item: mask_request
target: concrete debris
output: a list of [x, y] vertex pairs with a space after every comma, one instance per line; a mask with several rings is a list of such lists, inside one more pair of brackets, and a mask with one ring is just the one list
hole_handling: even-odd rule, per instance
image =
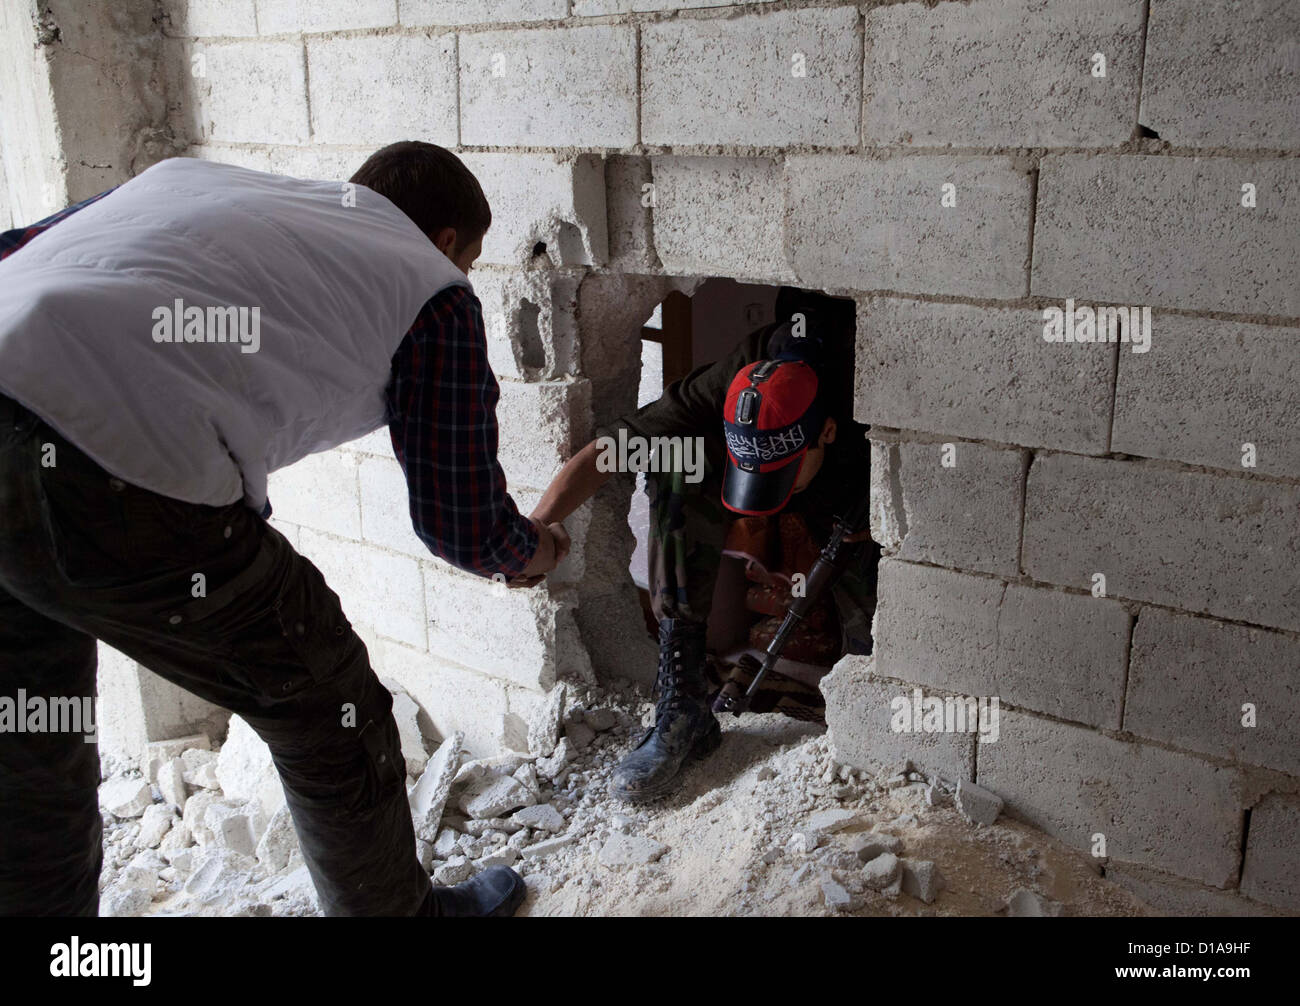
[[455, 774], [452, 785], [452, 789], [460, 789], [489, 775], [513, 775], [525, 762], [526, 757], [514, 752], [507, 752], [494, 757], [464, 761]]
[[536, 763], [537, 771], [542, 775], [555, 781], [568, 766], [578, 756], [567, 736], [560, 740], [554, 747], [551, 755], [539, 759]]
[[117, 777], [101, 785], [99, 795], [100, 806], [110, 814], [119, 819], [139, 818], [153, 802], [149, 783], [142, 778]]
[[573, 835], [564, 835], [538, 842], [526, 848], [523, 852], [525, 859], [540, 859], [561, 851], [577, 843], [577, 837]]
[[568, 689], [564, 683], [557, 683], [547, 695], [546, 701], [535, 707], [528, 723], [528, 742], [530, 752], [537, 757], [546, 757], [553, 753], [560, 737], [563, 715], [567, 702]]
[[855, 900], [848, 890], [831, 877], [826, 877], [821, 880], [821, 888], [825, 905], [837, 911], [849, 911], [855, 906]]
[[136, 847], [142, 849], [146, 848], [155, 849], [159, 846], [166, 834], [179, 819], [173, 813], [171, 808], [165, 804], [151, 804], [144, 812], [140, 820], [140, 830], [135, 839]]
[[511, 818], [493, 818], [482, 820], [467, 820], [462, 827], [467, 834], [478, 837], [485, 836], [491, 832], [503, 832], [508, 835], [516, 832], [525, 827], [525, 823], [518, 820], [518, 814]]
[[198, 845], [209, 845], [212, 840], [211, 832], [205, 826], [205, 816], [209, 807], [220, 802], [224, 802], [219, 793], [208, 791], [200, 791], [189, 798], [186, 802], [182, 816], [183, 823]]
[[242, 855], [252, 857], [256, 855], [257, 841], [249, 815], [227, 804], [218, 802], [209, 806], [204, 816], [204, 828], [210, 835], [209, 843], [217, 847], [229, 849]]
[[562, 814], [551, 804], [547, 803], [524, 808], [516, 812], [511, 819], [517, 824], [552, 833], [561, 832], [564, 828], [566, 823]]
[[580, 751], [585, 748], [595, 739], [596, 733], [591, 727], [582, 722], [570, 722], [565, 725], [565, 737], [576, 750]]
[[791, 875], [791, 882], [796, 885], [804, 883], [817, 873], [818, 867], [814, 862], [808, 861], [801, 866]]
[[617, 868], [646, 865], [657, 861], [668, 851], [668, 847], [648, 837], [628, 835], [617, 831], [609, 837], [599, 851], [598, 860], [600, 864], [609, 868]]
[[511, 867], [519, 860], [520, 855], [517, 850], [508, 846], [504, 846], [500, 849], [479, 859], [475, 863], [476, 869], [484, 869], [494, 866], [504, 866]]
[[828, 835], [838, 832], [852, 825], [865, 822], [865, 816], [861, 811], [845, 809], [829, 809], [813, 814], [806, 822], [805, 829]]
[[963, 780], [959, 780], [955, 800], [958, 810], [969, 820], [976, 824], [991, 825], [996, 820], [1004, 805], [1002, 798], [985, 788]]
[[821, 832], [813, 830], [801, 830], [793, 833], [786, 844], [786, 851], [795, 856], [808, 856], [824, 842], [825, 838]]
[[584, 714], [585, 724], [598, 733], [608, 731], [616, 725], [617, 717], [613, 710], [607, 708], [587, 709]]
[[255, 849], [255, 854], [259, 863], [271, 872], [278, 872], [286, 868], [294, 854], [301, 854], [291, 815], [287, 807], [282, 807], [272, 816]]
[[470, 878], [474, 870], [473, 863], [465, 856], [455, 856], [436, 868], [433, 873], [433, 882], [441, 886], [452, 886]]
[[135, 888], [112, 885], [101, 894], [99, 908], [99, 916], [115, 918], [139, 916], [147, 910], [153, 901], [153, 896], [148, 892]]
[[865, 863], [886, 852], [895, 854], [902, 853], [903, 845], [901, 840], [894, 836], [872, 831], [850, 835], [846, 843], [847, 848], [852, 852], [856, 853], [860, 860]]
[[416, 836], [426, 841], [433, 841], [437, 836], [444, 809], [451, 790], [453, 780], [459, 768], [464, 736], [462, 732], [456, 732], [446, 739], [429, 760], [416, 785], [409, 795], [409, 799]]
[[213, 765], [214, 769], [219, 753], [207, 748], [193, 747], [184, 750], [180, 753], [186, 784], [195, 785], [192, 776], [205, 765]]
[[536, 796], [511, 775], [487, 775], [471, 783], [459, 796], [458, 807], [471, 818], [480, 820], [501, 817], [518, 808], [533, 805], [536, 801]]
[[156, 773], [157, 783], [162, 799], [172, 808], [182, 813], [188, 798], [184, 775], [184, 764], [182, 758], [173, 758], [160, 766]]
[[443, 828], [438, 834], [432, 846], [434, 856], [438, 859], [444, 860], [450, 857], [458, 846], [459, 833], [453, 829]]
[[776, 777], [775, 771], [769, 766], [764, 765], [757, 770], [756, 777], [759, 782], [771, 780]]
[[399, 733], [401, 750], [403, 755], [407, 774], [418, 777], [426, 766], [429, 756], [426, 744], [425, 732], [421, 725], [422, 711], [414, 699], [404, 691], [393, 691], [392, 712], [396, 721]]
[[513, 774], [512, 776], [536, 796], [540, 791], [540, 785], [534, 765], [530, 761], [520, 765]]
[[184, 893], [203, 905], [231, 898], [240, 888], [244, 887], [255, 864], [252, 859], [230, 848], [214, 847], [205, 850], [196, 860], [193, 871], [184, 887]]
[[416, 843], [417, 857], [420, 863], [422, 870], [427, 874], [432, 872], [434, 859], [434, 853], [432, 844], [423, 840], [417, 839]]
[[902, 869], [901, 886], [902, 891], [930, 905], [947, 884], [933, 861], [902, 858], [900, 861]]
[[185, 750], [210, 751], [211, 741], [207, 734], [196, 734], [178, 738], [146, 743], [139, 761], [142, 773], [152, 786], [157, 784], [156, 772], [159, 767], [164, 763], [182, 755]]
[[1052, 902], [1033, 891], [1021, 888], [1015, 891], [1008, 900], [1006, 912], [1009, 917], [1055, 917], [1060, 915], [1061, 906], [1057, 903]]
[[194, 787], [215, 790], [220, 788], [220, 782], [216, 773], [216, 765], [214, 761], [198, 767], [192, 774], [185, 777], [185, 781]]
[[901, 871], [901, 862], [895, 854], [888, 852], [882, 852], [867, 862], [862, 869], [861, 876], [866, 887], [876, 891], [881, 891], [898, 881]]
[[159, 852], [170, 860], [171, 855], [191, 848], [195, 843], [188, 827], [182, 821], [175, 821], [158, 846]]

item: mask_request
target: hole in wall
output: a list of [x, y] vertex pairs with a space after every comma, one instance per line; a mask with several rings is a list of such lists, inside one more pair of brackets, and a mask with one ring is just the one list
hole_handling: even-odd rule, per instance
[[519, 321], [520, 361], [521, 366], [529, 370], [542, 370], [546, 364], [545, 348], [540, 329], [540, 306], [526, 299], [521, 300]]
[[[837, 432], [845, 445], [857, 436], [862, 461], [860, 486], [866, 493], [869, 452], [864, 426], [852, 422], [852, 382], [856, 311], [852, 299], [809, 295], [792, 289], [712, 278], [700, 285], [691, 297], [675, 292], [658, 305], [641, 326], [641, 364], [637, 403], [639, 409], [659, 400], [678, 380], [721, 360], [753, 338], [769, 336], [781, 322], [789, 323], [792, 305], [819, 303], [819, 311], [800, 310], [806, 324], [817, 323], [830, 352], [844, 359], [823, 372], [824, 391], [836, 404], [833, 410], [848, 418]], [[744, 652], [759, 652], [779, 624], [790, 597], [788, 574], [813, 563], [829, 529], [831, 513], [808, 514], [817, 529], [803, 539], [796, 528], [783, 522], [791, 515], [803, 520], [811, 492], [786, 508], [784, 515], [758, 522], [775, 530], [778, 538], [763, 558], [773, 565], [773, 587], [762, 589], [763, 571], [737, 556], [724, 558], [718, 569], [709, 622], [709, 649], [734, 661]], [[660, 585], [661, 576], [650, 571], [651, 529], [655, 521], [645, 487], [647, 475], [640, 472], [626, 519], [637, 544], [626, 572], [640, 594], [647, 630], [652, 636], [657, 628], [649, 591]], [[799, 656], [825, 658], [830, 650], [813, 651], [834, 636], [836, 650], [828, 661], [819, 665], [810, 660], [783, 661], [783, 665], [813, 684], [839, 656], [838, 614], [831, 614], [804, 640]], [[713, 432], [720, 453], [723, 416], [719, 407]], [[720, 512], [720, 499], [705, 500], [700, 512]], [[866, 618], [861, 648], [870, 649], [870, 617]], [[874, 608], [874, 556], [869, 558], [871, 599]], [[729, 526], [736, 515], [724, 510], [718, 518]], [[743, 533], [727, 540], [744, 545]]]
[[531, 254], [533, 258], [535, 258], [545, 254], [547, 250], [547, 246], [545, 242], [539, 240], [533, 247]]
[[1154, 130], [1144, 125], [1139, 124], [1138, 129], [1138, 133], [1140, 137], [1147, 138], [1160, 139], [1159, 134]]

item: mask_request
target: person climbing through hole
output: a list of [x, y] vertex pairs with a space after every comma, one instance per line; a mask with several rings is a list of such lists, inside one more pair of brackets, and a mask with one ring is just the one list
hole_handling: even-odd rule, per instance
[[[724, 359], [697, 368], [665, 389], [662, 398], [604, 427], [555, 477], [532, 516], [541, 522], [562, 522], [605, 484], [612, 475], [600, 461], [604, 446], [621, 439], [680, 445], [697, 436], [704, 445], [703, 477], [680, 459], [655, 459], [645, 473], [650, 509], [648, 573], [651, 616], [657, 627], [660, 655], [655, 687], [655, 722], [616, 769], [610, 788], [616, 797], [632, 803], [666, 798], [678, 789], [686, 763], [709, 755], [721, 743], [721, 729], [712, 707], [719, 695], [740, 695], [750, 686], [755, 656], [766, 648], [830, 534], [835, 520], [869, 492], [869, 444], [851, 412], [855, 308], [852, 302], [783, 286], [776, 301], [776, 321], [751, 332]], [[864, 530], [844, 538], [850, 544], [845, 571], [789, 637], [774, 670], [762, 679], [747, 708], [825, 723], [819, 681], [842, 654], [870, 652], [879, 549]]]

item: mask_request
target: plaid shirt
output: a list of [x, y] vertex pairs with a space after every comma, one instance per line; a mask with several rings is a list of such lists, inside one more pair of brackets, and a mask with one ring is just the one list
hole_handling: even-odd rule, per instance
[[[498, 428], [495, 412], [500, 390], [488, 364], [486, 339], [479, 300], [468, 288], [454, 285], [427, 301], [396, 351], [385, 396], [391, 443], [407, 479], [413, 529], [433, 554], [462, 569], [486, 577], [500, 572], [508, 578], [521, 573], [537, 548], [537, 530], [520, 513], [507, 491], [506, 480], [497, 458]], [[29, 226], [0, 233], [0, 262], [53, 225], [109, 193], [102, 193]]]

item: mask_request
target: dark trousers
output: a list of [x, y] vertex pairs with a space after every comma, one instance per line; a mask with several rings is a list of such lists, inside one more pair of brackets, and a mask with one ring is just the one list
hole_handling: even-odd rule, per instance
[[[96, 638], [104, 641], [176, 685], [243, 716], [269, 745], [323, 911], [332, 915], [427, 915], [433, 908], [430, 881], [419, 865], [405, 787], [405, 769], [389, 694], [369, 666], [368, 654], [319, 571], [246, 505], [210, 506], [185, 503], [116, 480], [22, 406], [0, 395], [0, 696], [82, 697], [95, 695]], [[98, 749], [80, 733], [0, 731], [0, 915], [95, 915], [102, 857]]]

